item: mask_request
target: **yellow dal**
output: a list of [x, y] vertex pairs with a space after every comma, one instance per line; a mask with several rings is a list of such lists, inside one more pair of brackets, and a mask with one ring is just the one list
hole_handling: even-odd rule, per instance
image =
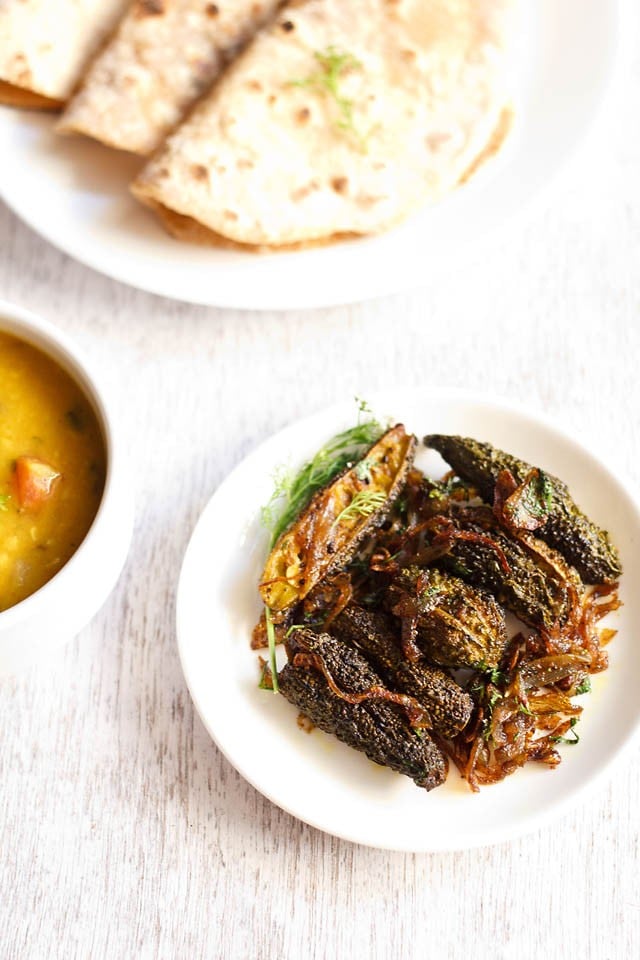
[[[58, 572], [82, 542], [96, 514], [104, 488], [105, 466], [104, 441], [94, 412], [78, 385], [49, 357], [25, 342], [0, 332], [0, 610], [11, 607], [34, 592]], [[19, 508], [14, 481], [15, 460], [21, 456], [32, 456], [45, 461], [61, 473], [50, 497], [35, 510]]]

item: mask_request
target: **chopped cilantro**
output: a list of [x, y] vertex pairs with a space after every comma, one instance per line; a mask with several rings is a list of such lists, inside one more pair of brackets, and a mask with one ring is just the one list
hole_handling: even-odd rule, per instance
[[365, 458], [357, 464], [355, 468], [355, 473], [358, 479], [365, 482], [371, 482], [372, 479], [370, 469], [371, 471], [372, 462], [369, 458]]
[[473, 668], [484, 675], [485, 681], [494, 685], [498, 685], [503, 682], [506, 678], [505, 674], [496, 667], [490, 667], [483, 659], [473, 664]]
[[574, 728], [578, 722], [578, 718], [574, 717], [570, 719], [570, 728], [568, 732], [572, 735], [573, 739], [561, 736], [553, 736], [549, 738], [553, 742], [564, 743], [574, 745], [579, 742], [580, 738]]
[[523, 507], [528, 511], [531, 516], [538, 518], [543, 518], [548, 515], [553, 504], [553, 488], [548, 477], [542, 470], [532, 471], [532, 472], [525, 482], [523, 492]]
[[592, 687], [590, 678], [588, 674], [587, 674], [576, 689], [575, 691], [575, 695], [581, 695], [586, 693], [591, 692]]

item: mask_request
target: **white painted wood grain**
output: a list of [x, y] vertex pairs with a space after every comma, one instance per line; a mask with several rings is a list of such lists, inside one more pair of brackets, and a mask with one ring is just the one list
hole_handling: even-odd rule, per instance
[[589, 146], [521, 228], [471, 266], [428, 278], [424, 291], [374, 303], [305, 314], [241, 314], [180, 305], [124, 288], [72, 262], [0, 209], [0, 294], [43, 313], [76, 337], [114, 386], [135, 466], [138, 503], [135, 540], [124, 575], [109, 602], [85, 632], [51, 661], [16, 679], [0, 681], [0, 957], [15, 960], [62, 958], [202, 958], [296, 960], [327, 957], [525, 960], [548, 956], [616, 960], [640, 954], [640, 884], [638, 879], [640, 780], [637, 749], [605, 788], [555, 825], [514, 843], [453, 855], [398, 856], [354, 846], [314, 831], [276, 808], [247, 785], [213, 746], [194, 712], [179, 668], [174, 635], [174, 596], [181, 557], [198, 514], [221, 479], [263, 436], [343, 395], [368, 393], [392, 385], [438, 384], [491, 390], [531, 404], [592, 435], [640, 484], [640, 129], [640, 63], [630, 64], [627, 84]]

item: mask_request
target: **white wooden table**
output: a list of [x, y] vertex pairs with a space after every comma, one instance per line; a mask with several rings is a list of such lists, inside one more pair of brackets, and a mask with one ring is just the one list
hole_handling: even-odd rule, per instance
[[524, 960], [546, 956], [614, 959], [640, 956], [639, 775], [637, 749], [596, 795], [549, 828], [510, 844], [450, 855], [397, 855], [354, 846], [303, 825], [258, 795], [216, 750], [195, 714], [179, 667], [174, 630], [175, 589], [182, 555], [198, 514], [221, 479], [259, 440], [296, 418], [354, 392], [362, 396], [394, 384], [460, 386], [497, 392], [552, 414], [614, 454], [640, 484], [640, 123], [640, 63], [634, 63], [594, 135], [567, 171], [504, 243], [466, 267], [430, 278], [427, 289], [373, 303], [311, 313], [247, 314], [184, 306], [128, 289], [70, 261], [0, 208], [0, 295], [39, 311], [75, 336], [114, 387], [135, 467], [137, 520], [132, 551], [117, 589], [93, 623], [49, 663], [0, 684], [0, 958], [39, 960], [54, 958], [274, 958], [482, 958]]

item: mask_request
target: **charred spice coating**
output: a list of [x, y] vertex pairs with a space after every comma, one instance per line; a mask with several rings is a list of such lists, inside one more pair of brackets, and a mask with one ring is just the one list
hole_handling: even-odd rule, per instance
[[550, 549], [542, 544], [542, 553], [536, 552], [534, 537], [532, 546], [514, 539], [497, 526], [489, 509], [481, 506], [461, 511], [461, 515], [454, 519], [455, 526], [462, 531], [486, 535], [497, 544], [507, 560], [508, 573], [503, 567], [495, 550], [481, 540], [454, 540], [448, 553], [442, 556], [438, 563], [467, 582], [493, 594], [496, 599], [525, 623], [537, 629], [551, 630], [554, 626], [563, 626], [571, 614], [573, 593], [571, 583], [581, 594], [583, 587], [576, 573], [572, 571], [572, 580], [570, 584], [547, 559]]
[[508, 641], [503, 611], [488, 592], [469, 585], [459, 578], [436, 569], [421, 570], [416, 567], [403, 570], [387, 590], [386, 604], [397, 617], [409, 616], [415, 610], [416, 624], [416, 643], [428, 660], [441, 666], [456, 667], [473, 667], [481, 661], [491, 667], [498, 666]]
[[[622, 571], [619, 555], [609, 538], [608, 534], [591, 521], [574, 502], [565, 483], [551, 474], [544, 474], [549, 486], [548, 516], [537, 532], [538, 536], [556, 550], [575, 567], [585, 583], [609, 583], [617, 580]], [[459, 477], [475, 486], [484, 500], [491, 504], [499, 474], [507, 469], [520, 485], [535, 467], [487, 443], [458, 436], [432, 434], [424, 438], [425, 445], [438, 451]]]
[[423, 661], [410, 663], [404, 659], [398, 641], [397, 625], [392, 618], [384, 614], [371, 612], [350, 604], [331, 624], [330, 632], [345, 643], [357, 646], [374, 665], [390, 688], [406, 693], [416, 698], [425, 708], [431, 720], [431, 729], [445, 737], [451, 737], [464, 728], [470, 718], [473, 707], [473, 699], [444, 671]]
[[386, 766], [412, 779], [419, 786], [429, 791], [445, 781], [448, 762], [425, 730], [413, 730], [400, 707], [382, 700], [366, 700], [353, 705], [332, 692], [324, 675], [317, 669], [296, 665], [296, 653], [315, 654], [321, 658], [338, 686], [347, 693], [364, 694], [373, 687], [382, 686], [382, 680], [360, 653], [330, 636], [301, 630], [293, 634], [287, 650], [291, 660], [279, 673], [280, 693], [320, 729], [365, 754], [375, 763]]

